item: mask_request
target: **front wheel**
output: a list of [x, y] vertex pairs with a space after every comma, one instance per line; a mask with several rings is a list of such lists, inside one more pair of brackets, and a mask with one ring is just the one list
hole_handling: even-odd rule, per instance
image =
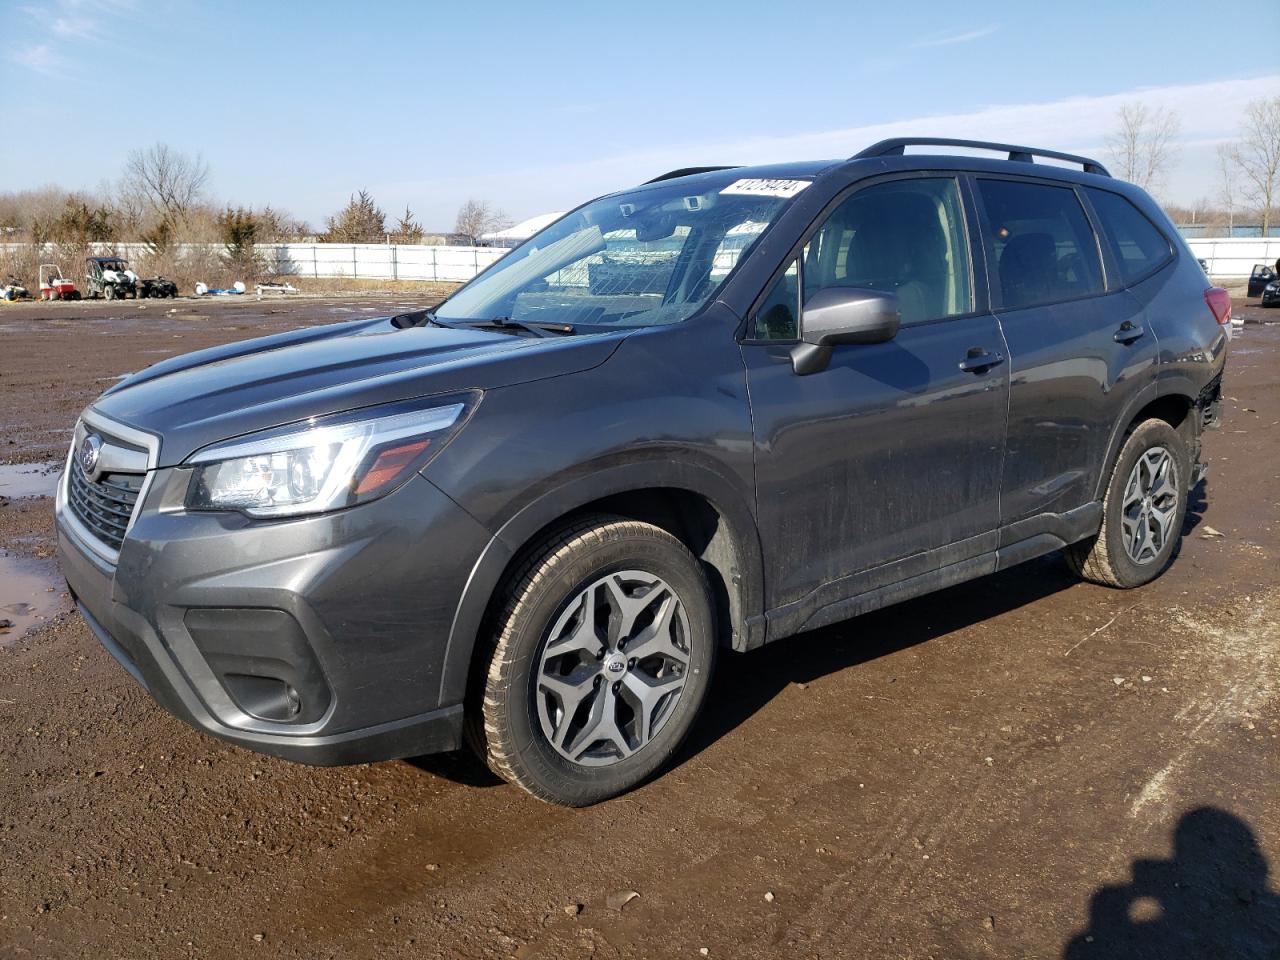
[[1065, 551], [1069, 563], [1081, 578], [1116, 588], [1135, 588], [1152, 580], [1166, 569], [1180, 540], [1186, 511], [1190, 465], [1185, 443], [1180, 436], [1166, 421], [1150, 418], [1131, 432], [1116, 460], [1103, 503], [1103, 520], [1098, 536], [1072, 545]]
[[618, 517], [595, 516], [556, 531], [535, 548], [505, 588], [493, 624], [468, 726], [468, 738], [495, 773], [542, 799], [567, 806], [586, 806], [629, 790], [655, 773], [680, 746], [704, 701], [714, 665], [716, 640], [710, 592], [697, 561], [681, 542], [657, 526]]

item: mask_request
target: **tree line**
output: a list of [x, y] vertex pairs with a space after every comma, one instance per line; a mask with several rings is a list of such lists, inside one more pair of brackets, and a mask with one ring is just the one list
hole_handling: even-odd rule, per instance
[[14, 245], [0, 251], [0, 280], [11, 274], [32, 281], [38, 262], [47, 250], [74, 276], [92, 244], [142, 243], [146, 251], [135, 268], [187, 282], [239, 279], [252, 282], [275, 272], [259, 248], [266, 244], [289, 242], [394, 243], [410, 244], [454, 242], [473, 244], [484, 234], [510, 224], [504, 213], [483, 200], [469, 199], [460, 207], [452, 235], [428, 234], [407, 205], [402, 215], [390, 220], [367, 190], [359, 189], [344, 207], [325, 219], [324, 230], [314, 230], [307, 222], [278, 207], [219, 204], [209, 194], [210, 167], [203, 159], [160, 143], [130, 152], [119, 177], [92, 190], [70, 191], [54, 186], [0, 193], [0, 244]]

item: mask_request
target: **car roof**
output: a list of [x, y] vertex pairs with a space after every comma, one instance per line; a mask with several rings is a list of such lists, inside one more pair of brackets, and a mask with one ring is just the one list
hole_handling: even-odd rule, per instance
[[[712, 186], [727, 179], [818, 179], [827, 175], [839, 175], [845, 181], [876, 174], [918, 170], [944, 170], [1014, 174], [1111, 187], [1127, 193], [1136, 189], [1129, 184], [1113, 179], [1102, 164], [1090, 158], [1051, 150], [998, 143], [940, 138], [897, 138], [879, 142], [844, 160], [801, 161], [745, 166], [687, 168], [671, 171], [648, 182], [645, 186], [677, 180], [695, 185]], [[1006, 155], [1002, 157], [965, 152], [973, 150]], [[906, 154], [906, 147], [923, 148], [923, 152]]]

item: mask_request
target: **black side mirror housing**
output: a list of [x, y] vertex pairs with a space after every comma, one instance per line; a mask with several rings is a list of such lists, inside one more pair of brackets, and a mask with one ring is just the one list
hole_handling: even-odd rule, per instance
[[897, 295], [891, 292], [849, 287], [827, 287], [814, 294], [803, 307], [801, 341], [792, 351], [793, 368], [798, 376], [815, 373], [827, 368], [834, 345], [883, 343], [894, 338], [900, 326], [901, 318]]

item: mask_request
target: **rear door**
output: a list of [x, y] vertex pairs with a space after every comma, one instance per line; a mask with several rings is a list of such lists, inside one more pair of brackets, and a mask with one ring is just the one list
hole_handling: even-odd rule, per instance
[[[960, 561], [994, 549], [1007, 396], [1007, 366], [999, 325], [976, 290], [967, 231], [969, 217], [958, 178], [946, 175], [885, 180], [856, 190], [833, 209], [779, 273], [748, 320], [748, 336], [743, 345], [756, 442], [758, 521], [765, 556], [768, 607], [803, 604], [798, 619], [827, 603], [934, 569], [944, 561], [937, 549], [954, 545], [944, 562]], [[902, 309], [902, 327], [894, 339], [886, 343], [836, 346], [825, 370], [797, 376], [791, 363], [804, 299], [832, 285], [895, 291]]]
[[1010, 352], [1010, 383], [1007, 445], [1001, 495], [1002, 546], [1039, 533], [1072, 533], [1071, 523], [1062, 515], [1093, 500], [1114, 425], [1131, 398], [1151, 381], [1158, 353], [1155, 336], [1144, 321], [1142, 304], [1105, 270], [1103, 248], [1077, 188], [1063, 182], [979, 175], [974, 181], [991, 279], [991, 297]]

